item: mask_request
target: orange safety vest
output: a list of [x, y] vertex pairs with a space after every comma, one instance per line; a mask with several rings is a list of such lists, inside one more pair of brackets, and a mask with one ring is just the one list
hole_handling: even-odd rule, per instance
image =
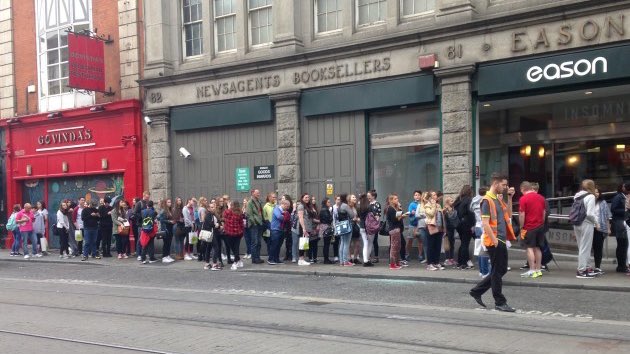
[[[489, 191], [482, 199], [488, 202], [490, 213], [490, 218], [489, 223], [495, 237], [498, 237], [498, 230], [497, 211], [496, 206], [492, 197], [490, 197], [491, 193]], [[506, 239], [509, 241], [515, 241], [516, 237], [511, 223], [511, 216], [508, 212], [506, 204], [502, 200], [497, 198], [501, 206], [506, 224], [506, 228], [507, 232]], [[483, 243], [487, 247], [495, 246], [493, 245], [492, 238], [488, 236], [484, 230], [482, 237]]]

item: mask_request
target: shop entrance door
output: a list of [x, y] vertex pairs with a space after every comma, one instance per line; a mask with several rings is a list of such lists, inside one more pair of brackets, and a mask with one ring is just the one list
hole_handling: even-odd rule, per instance
[[326, 184], [333, 184], [333, 194], [357, 194], [366, 190], [365, 178], [366, 165], [365, 120], [363, 112], [354, 112], [345, 114], [304, 118], [302, 122], [302, 169], [303, 191], [315, 197], [318, 201], [327, 196]]

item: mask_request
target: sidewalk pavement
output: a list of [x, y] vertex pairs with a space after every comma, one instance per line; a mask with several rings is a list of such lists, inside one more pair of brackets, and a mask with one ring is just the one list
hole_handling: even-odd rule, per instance
[[[481, 280], [477, 269], [467, 270], [460, 270], [449, 267], [445, 270], [439, 271], [429, 271], [416, 260], [409, 263], [409, 266], [399, 270], [389, 270], [386, 258], [373, 267], [365, 267], [358, 265], [351, 267], [342, 267], [338, 265], [313, 264], [309, 266], [298, 266], [292, 262], [281, 265], [251, 264], [250, 260], [244, 260], [245, 265], [239, 272], [280, 274], [310, 276], [325, 276], [370, 279], [382, 279], [396, 281], [412, 281], [454, 283], [475, 284]], [[606, 274], [593, 279], [579, 279], [575, 278], [576, 268], [576, 262], [572, 261], [560, 260], [557, 265], [553, 261], [549, 264], [550, 272], [543, 272], [543, 277], [535, 279], [519, 277], [525, 271], [518, 268], [524, 264], [524, 253], [518, 250], [510, 251], [510, 263], [511, 270], [504, 278], [504, 285], [531, 287], [626, 292], [630, 292], [630, 277], [622, 273], [614, 273], [615, 265], [604, 263], [602, 267]], [[143, 265], [134, 258], [119, 260], [115, 257], [82, 262], [79, 257], [68, 259], [61, 259], [54, 252], [45, 257], [26, 260], [22, 257], [10, 257], [8, 253], [3, 251], [0, 255], [0, 262], [5, 261], [56, 264], [64, 263], [122, 267], [167, 267], [178, 270], [190, 272], [203, 271], [203, 262], [193, 261], [180, 261], [169, 264], [159, 263]], [[228, 266], [222, 271], [231, 272]]]

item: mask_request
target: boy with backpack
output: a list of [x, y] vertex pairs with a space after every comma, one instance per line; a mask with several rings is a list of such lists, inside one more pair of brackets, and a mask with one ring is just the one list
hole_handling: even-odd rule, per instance
[[7, 231], [13, 232], [13, 244], [11, 249], [10, 256], [20, 256], [23, 255], [18, 252], [22, 243], [22, 239], [20, 231], [16, 221], [16, 216], [21, 209], [21, 207], [18, 203], [13, 206], [13, 211], [7, 222], [6, 227]]
[[[142, 248], [141, 258], [142, 264], [156, 263], [157, 261], [154, 254], [154, 239], [156, 235], [155, 222], [158, 213], [155, 210], [153, 201], [149, 200], [147, 203], [147, 208], [141, 211], [141, 232], [140, 241]], [[147, 255], [148, 254], [149, 258], [147, 261]]]
[[569, 216], [569, 221], [573, 226], [578, 246], [578, 265], [576, 277], [582, 279], [587, 279], [594, 278], [596, 274], [590, 266], [590, 258], [593, 240], [595, 224], [597, 219], [595, 191], [596, 188], [593, 180], [587, 179], [581, 183], [581, 190], [575, 195], [574, 200]]

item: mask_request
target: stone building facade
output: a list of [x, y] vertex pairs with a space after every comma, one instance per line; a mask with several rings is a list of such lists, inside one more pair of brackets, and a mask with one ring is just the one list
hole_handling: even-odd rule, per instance
[[[626, 94], [630, 73], [614, 68], [611, 56], [605, 69], [598, 63], [581, 62], [580, 54], [623, 51], [630, 36], [630, 1], [538, 0], [354, 0], [350, 1], [290, 0], [218, 0], [178, 1], [159, 0], [145, 4], [146, 64], [141, 85], [146, 91], [144, 112], [152, 122], [148, 129], [149, 187], [156, 197], [246, 193], [246, 186], [297, 196], [305, 191], [321, 198], [342, 192], [358, 193], [375, 187], [381, 195], [396, 192], [407, 198], [416, 188], [439, 190], [455, 196], [463, 185], [484, 185], [493, 169], [508, 172], [516, 179], [539, 178], [548, 197], [569, 194], [578, 179], [593, 173], [589, 155], [563, 170], [562, 164], [574, 160], [563, 152], [569, 140], [580, 141], [583, 152], [593, 148], [578, 126], [566, 123], [564, 131], [554, 131], [563, 103], [569, 111], [579, 107], [587, 91], [589, 99], [607, 100], [610, 96]], [[617, 125], [610, 129], [610, 120], [587, 117], [594, 131], [604, 130], [610, 140], [599, 148], [628, 154], [620, 142], [630, 134], [628, 113], [611, 118]], [[612, 175], [601, 176], [610, 182], [630, 175], [623, 166]], [[261, 167], [271, 167], [270, 178], [257, 178]], [[569, 65], [555, 59], [576, 56]], [[234, 173], [246, 167], [250, 175]], [[627, 158], [614, 156], [614, 164]]]

